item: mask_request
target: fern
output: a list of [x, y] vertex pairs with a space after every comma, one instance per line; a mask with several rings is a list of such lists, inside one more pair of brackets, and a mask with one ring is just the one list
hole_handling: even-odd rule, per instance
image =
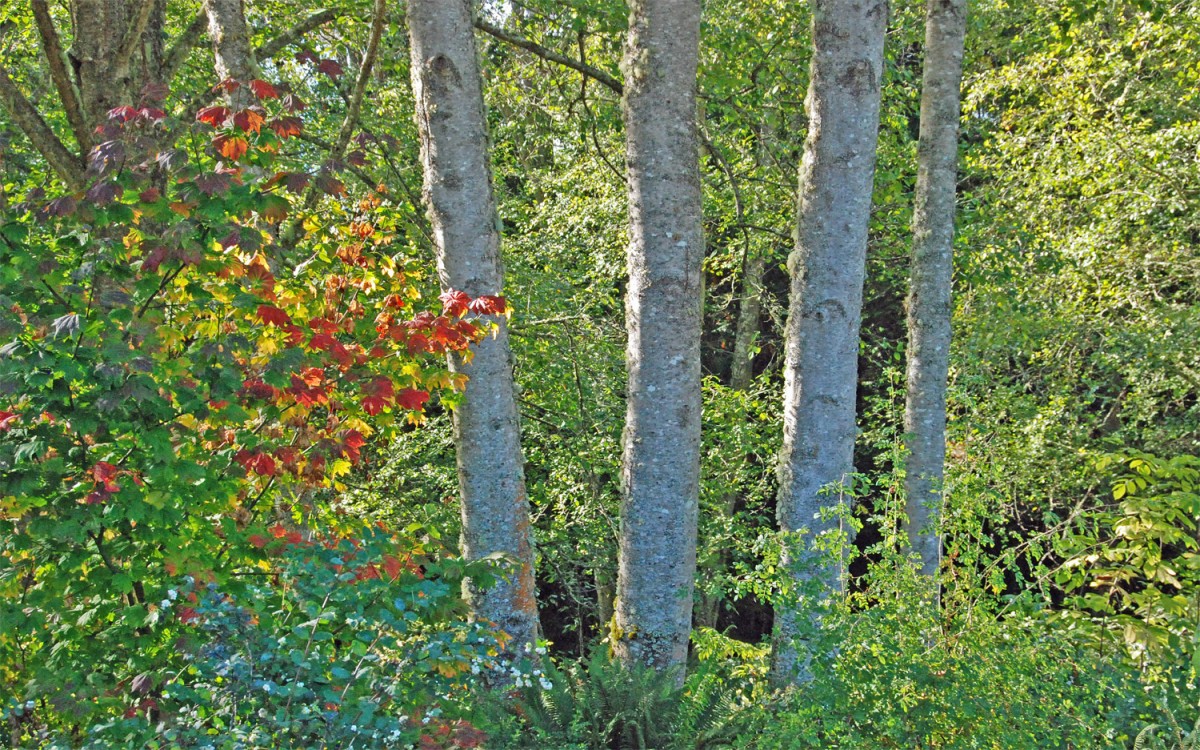
[[594, 750], [715, 750], [732, 747], [742, 713], [735, 691], [713, 674], [703, 670], [689, 677], [683, 688], [678, 687], [677, 671], [659, 672], [649, 668], [626, 669], [600, 649], [586, 661], [569, 664], [562, 668], [547, 663], [544, 672], [552, 684], [549, 689], [531, 688], [524, 691], [515, 709], [523, 720], [529, 741], [540, 747], [582, 747]]

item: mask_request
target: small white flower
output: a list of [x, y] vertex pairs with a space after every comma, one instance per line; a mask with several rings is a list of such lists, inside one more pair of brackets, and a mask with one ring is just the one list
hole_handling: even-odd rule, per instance
[[554, 686], [549, 680], [545, 678], [540, 678], [539, 683], [543, 690], [549, 690]]
[[178, 592], [174, 589], [168, 589], [167, 594], [168, 598], [173, 601], [178, 597]]

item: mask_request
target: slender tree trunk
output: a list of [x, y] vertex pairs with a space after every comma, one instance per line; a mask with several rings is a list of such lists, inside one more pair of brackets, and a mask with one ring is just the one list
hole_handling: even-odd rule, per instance
[[[469, 0], [410, 0], [408, 6], [413, 82], [425, 178], [425, 193], [435, 238], [441, 286], [475, 295], [502, 293], [503, 279], [498, 222], [491, 182], [484, 103]], [[494, 622], [513, 639], [512, 649], [537, 640], [538, 624], [533, 567], [532, 536], [524, 476], [507, 329], [504, 318], [496, 318], [497, 333], [473, 348], [474, 356], [469, 363], [458, 357], [451, 358], [451, 368], [470, 377], [463, 402], [453, 413], [462, 505], [464, 557], [474, 561], [499, 552], [511, 557], [517, 565], [510, 579], [485, 591], [468, 584], [467, 595], [476, 617]]]
[[941, 539], [938, 527], [943, 501], [942, 489], [945, 452], [946, 395], [951, 337], [953, 246], [956, 187], [957, 147], [961, 84], [967, 9], [967, 0], [928, 0], [916, 192], [913, 225], [914, 234], [908, 312], [908, 350], [905, 428], [908, 452], [906, 465], [907, 531], [910, 544], [920, 557], [922, 573], [935, 576], [940, 566]]
[[[822, 509], [838, 503], [839, 492], [828, 489], [845, 482], [853, 470], [858, 353], [863, 284], [878, 131], [884, 38], [888, 13], [887, 0], [813, 0], [813, 57], [806, 106], [809, 122], [799, 179], [796, 245], [788, 264], [791, 275], [789, 315], [785, 335], [784, 437], [779, 466], [778, 521], [783, 532], [792, 533], [807, 529], [815, 536], [836, 527], [837, 522], [820, 518]], [[809, 679], [809, 659], [804, 632], [814, 623], [786, 606], [777, 610], [772, 679], [781, 685]], [[804, 592], [806, 582], [818, 582], [826, 591], [839, 588], [842, 566], [786, 554], [785, 563], [797, 591]]]
[[624, 62], [626, 134], [630, 213], [627, 364], [629, 380], [623, 463], [623, 501], [619, 547], [615, 652], [624, 663], [642, 663], [661, 669], [685, 663], [690, 632], [696, 558], [701, 408], [699, 359], [702, 293], [701, 261], [703, 257], [696, 96], [701, 3], [697, 0], [633, 0]]

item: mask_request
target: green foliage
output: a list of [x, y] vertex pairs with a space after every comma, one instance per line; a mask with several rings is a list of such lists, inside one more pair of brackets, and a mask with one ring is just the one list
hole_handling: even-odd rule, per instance
[[182, 623], [177, 643], [184, 665], [176, 672], [143, 672], [126, 686], [129, 708], [122, 719], [97, 724], [88, 729], [85, 747], [278, 748], [376, 746], [412, 743], [442, 725], [454, 725], [459, 738], [467, 734], [459, 721], [469, 707], [465, 678], [494, 666], [500, 645], [487, 629], [465, 625], [458, 589], [466, 573], [484, 582], [491, 576], [488, 563], [462, 564], [410, 537], [400, 539], [368, 527], [359, 538], [289, 542], [281, 539], [268, 544], [279, 557], [273, 580], [247, 585], [239, 598], [189, 576], [160, 603]]
[[1181, 456], [1165, 459], [1147, 454], [1109, 454], [1096, 459], [1096, 468], [1111, 476], [1111, 502], [1083, 515], [1060, 546], [1065, 561], [1056, 573], [1055, 580], [1070, 595], [1063, 616], [1089, 630], [1115, 635], [1148, 670], [1191, 674], [1193, 681], [1200, 670], [1200, 648], [1196, 648], [1200, 618], [1200, 545], [1196, 534], [1200, 516], [1200, 457]]
[[744, 712], [734, 689], [710, 670], [693, 671], [681, 687], [678, 672], [638, 667], [628, 670], [610, 658], [605, 649], [597, 648], [587, 660], [569, 663], [564, 667], [546, 664], [544, 679], [538, 686], [525, 690], [513, 708], [521, 720], [522, 737], [516, 746], [587, 748], [591, 750], [730, 748]]

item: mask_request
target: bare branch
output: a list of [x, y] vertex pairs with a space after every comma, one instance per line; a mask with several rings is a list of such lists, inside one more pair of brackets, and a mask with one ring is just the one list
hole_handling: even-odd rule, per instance
[[33, 145], [72, 190], [81, 189], [85, 183], [85, 174], [79, 157], [67, 149], [35, 108], [10, 78], [7, 68], [0, 66], [0, 103], [8, 113], [14, 123], [22, 130]]
[[602, 70], [593, 66], [549, 49], [528, 39], [495, 26], [482, 19], [477, 18], [474, 22], [475, 27], [491, 36], [528, 51], [548, 61], [562, 65], [593, 79], [610, 89], [619, 96], [623, 95], [624, 89], [623, 85], [619, 80]]
[[343, 157], [353, 131], [358, 121], [365, 92], [377, 55], [380, 41], [386, 21], [387, 0], [375, 0], [374, 12], [368, 45], [362, 61], [357, 79], [348, 105], [346, 114], [335, 141], [335, 151], [330, 154], [332, 159], [339, 160]]
[[91, 133], [83, 113], [80, 95], [66, 65], [66, 59], [57, 30], [52, 20], [46, 0], [31, 0], [32, 9], [53, 82], [63, 105], [66, 116], [80, 149], [85, 151], [91, 146]]
[[168, 83], [172, 80], [200, 39], [207, 28], [207, 16], [203, 11], [197, 14], [171, 47], [165, 56], [162, 67], [161, 79]]
[[286, 47], [298, 41], [311, 31], [339, 17], [339, 11], [332, 9], [325, 9], [310, 16], [300, 22], [290, 29], [262, 45], [255, 53], [257, 60], [261, 62], [274, 57]]

